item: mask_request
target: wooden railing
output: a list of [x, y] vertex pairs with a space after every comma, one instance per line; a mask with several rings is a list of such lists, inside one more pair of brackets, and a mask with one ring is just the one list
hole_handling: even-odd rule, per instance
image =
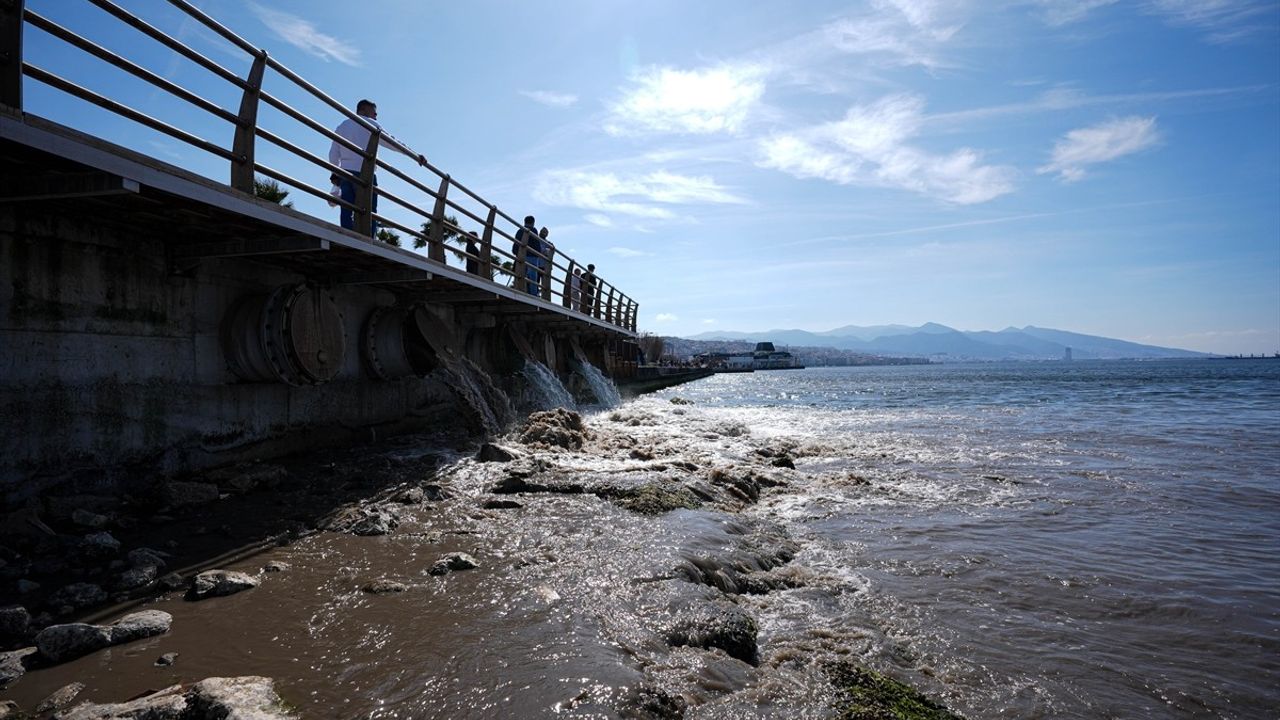
[[[353, 212], [354, 232], [369, 238], [376, 227], [394, 228], [427, 249], [427, 259], [446, 265], [447, 252], [483, 281], [505, 284], [563, 308], [634, 332], [636, 327], [638, 304], [613, 285], [598, 278], [593, 285], [581, 280], [575, 292], [574, 270], [585, 271], [585, 265], [552, 250], [540, 251], [522, 239], [521, 223], [429, 162], [415, 163], [419, 178], [377, 155], [383, 130], [358, 115], [185, 0], [167, 0], [172, 5], [225, 40], [251, 63], [246, 77], [239, 76], [172, 35], [157, 28], [109, 0], [82, 0], [213, 74], [220, 82], [236, 87], [241, 99], [235, 113], [172, 81], [117, 54], [25, 7], [23, 0], [0, 0], [0, 103], [21, 111], [23, 75], [228, 161], [230, 187], [252, 195], [258, 174]], [[140, 79], [234, 127], [229, 146], [223, 146], [45, 70], [23, 56], [23, 28], [34, 28]], [[359, 174], [351, 179], [357, 189], [353, 203], [257, 160], [255, 152], [262, 140], [321, 169], [326, 174], [352, 175], [306, 149], [308, 142], [290, 140], [261, 126], [257, 113], [264, 102], [330, 143], [338, 143], [363, 158]], [[361, 148], [263, 88], [268, 71], [370, 131], [370, 142]], [[374, 211], [375, 197], [394, 205], [422, 224], [420, 228]], [[410, 190], [403, 194], [375, 185], [375, 170], [389, 173]], [[465, 228], [469, 220], [478, 227], [473, 238]], [[451, 246], [449, 239], [460, 241], [461, 247]], [[421, 199], [406, 195], [420, 192]]]

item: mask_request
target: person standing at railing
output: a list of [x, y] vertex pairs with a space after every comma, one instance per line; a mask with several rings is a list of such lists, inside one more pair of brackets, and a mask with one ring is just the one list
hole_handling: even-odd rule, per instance
[[473, 275], [478, 275], [480, 266], [479, 252], [479, 235], [474, 231], [469, 231], [465, 239], [466, 246], [466, 272]]
[[[348, 117], [335, 129], [335, 133], [362, 150], [368, 146], [371, 131], [368, 125], [379, 131], [379, 146], [395, 150], [417, 161], [419, 165], [426, 166], [426, 158], [421, 154], [415, 153], [386, 132], [377, 121], [377, 106], [372, 100], [362, 99], [357, 104], [355, 113], [363, 119], [364, 123]], [[362, 152], [357, 152], [334, 140], [329, 151], [329, 162], [345, 171], [346, 175], [334, 174], [331, 180], [338, 187], [340, 199], [354, 204], [356, 200], [356, 181], [360, 175], [364, 160]], [[343, 206], [340, 212], [340, 223], [343, 228], [354, 229], [354, 215], [350, 208]], [[375, 191], [371, 197], [370, 213], [377, 213], [377, 195]], [[371, 235], [376, 237], [376, 223], [371, 223]], [[373, 186], [377, 186], [376, 173], [373, 177]]]
[[512, 249], [512, 253], [518, 260], [521, 246], [525, 247], [525, 291], [532, 295], [540, 295], [539, 284], [539, 262], [542, 245], [536, 226], [536, 218], [531, 215], [525, 217], [523, 226], [516, 234]]
[[570, 280], [570, 309], [574, 311], [581, 311], [582, 305], [582, 272], [580, 268], [574, 267], [573, 274]]
[[597, 281], [594, 264], [588, 264], [587, 269], [581, 276], [582, 292], [582, 311], [589, 316], [593, 316], [593, 310]]

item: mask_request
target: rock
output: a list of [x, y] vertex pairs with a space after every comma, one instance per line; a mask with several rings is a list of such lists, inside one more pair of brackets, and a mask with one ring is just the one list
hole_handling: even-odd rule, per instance
[[0, 608], [0, 643], [6, 644], [13, 641], [26, 639], [30, 629], [31, 617], [26, 608], [20, 605], [9, 605]]
[[474, 459], [481, 463], [496, 462], [503, 463], [513, 461], [517, 455], [510, 450], [495, 444], [486, 442], [482, 444]]
[[111, 644], [115, 645], [143, 638], [162, 634], [168, 631], [172, 623], [172, 617], [169, 613], [157, 610], [146, 610], [128, 614], [107, 627]]
[[271, 720], [294, 717], [283, 706], [281, 699], [274, 690], [272, 678], [246, 676], [231, 678], [209, 678], [196, 683], [186, 695], [192, 718], [225, 718], [229, 720]]
[[163, 590], [170, 591], [176, 590], [187, 586], [187, 582], [179, 573], [173, 572], [160, 577], [158, 583]]
[[782, 455], [772, 460], [771, 465], [775, 467], [779, 467], [791, 469], [795, 469], [795, 464], [791, 457], [786, 455]]
[[718, 604], [698, 606], [684, 613], [666, 633], [666, 641], [673, 646], [689, 646], [709, 649], [718, 647], [732, 657], [754, 665], [758, 662], [757, 625], [753, 618], [736, 605]]
[[49, 598], [49, 605], [56, 607], [63, 606], [70, 606], [73, 610], [102, 603], [107, 600], [107, 594], [99, 585], [88, 583], [73, 583], [58, 590]]
[[72, 513], [70, 519], [75, 525], [86, 528], [93, 529], [102, 529], [111, 521], [108, 516], [91, 512], [82, 508], [76, 508]]
[[57, 533], [41, 520], [38, 510], [33, 507], [27, 507], [9, 513], [0, 518], [0, 536], [15, 536], [32, 538], [49, 537], [56, 537]]
[[172, 622], [172, 615], [155, 609], [128, 614], [110, 625], [102, 626], [83, 623], [69, 623], [49, 626], [35, 636], [36, 648], [42, 658], [55, 663], [65, 662], [106, 647], [160, 634], [166, 633]]
[[173, 652], [163, 654], [154, 662], [154, 666], [171, 666], [176, 663], [179, 653]]
[[229, 595], [256, 587], [260, 583], [257, 579], [245, 573], [241, 572], [222, 570], [209, 570], [196, 575], [187, 594], [187, 599], [196, 600]]
[[425, 499], [425, 493], [420, 487], [412, 487], [401, 491], [392, 498], [393, 502], [406, 505], [421, 504]]
[[[181, 685], [174, 685], [146, 696], [125, 702], [109, 704], [83, 703], [56, 715], [56, 720], [187, 720], [191, 718], [219, 717], [229, 718], [234, 716], [226, 714], [220, 716], [188, 715], [188, 696], [183, 694]], [[248, 719], [255, 716], [242, 715], [233, 717]]]
[[824, 673], [837, 692], [832, 708], [842, 718], [909, 718], [921, 720], [961, 720], [961, 717], [911, 687], [878, 672], [861, 667], [846, 659], [824, 664]]
[[220, 486], [237, 493], [246, 493], [261, 486], [266, 487], [274, 487], [289, 477], [286, 469], [280, 466], [270, 465], [249, 465], [219, 471], [209, 474], [208, 478]]
[[20, 720], [25, 717], [21, 710], [20, 706], [14, 701], [0, 701], [0, 720]]
[[34, 646], [18, 650], [0, 653], [0, 690], [26, 672], [28, 663], [38, 651]]
[[438, 484], [433, 483], [429, 483], [421, 486], [425, 494], [427, 500], [434, 502], [442, 501], [451, 497], [451, 493]]
[[378, 595], [391, 594], [404, 592], [408, 590], [409, 586], [403, 583], [384, 579], [380, 579], [366, 584], [361, 588], [362, 592], [369, 594]]
[[648, 461], [653, 460], [654, 456], [652, 452], [641, 448], [637, 448], [630, 451], [629, 456], [632, 459], [644, 461]]
[[350, 533], [361, 536], [369, 536], [384, 535], [393, 531], [399, 525], [399, 520], [394, 514], [382, 509], [366, 509], [365, 514], [348, 529]]
[[58, 689], [47, 697], [36, 706], [35, 711], [37, 714], [50, 712], [57, 710], [70, 704], [79, 693], [84, 690], [85, 684], [78, 682], [73, 682]]
[[39, 590], [41, 586], [40, 583], [23, 578], [18, 580], [16, 584], [17, 591], [21, 594], [28, 594]]
[[270, 561], [263, 566], [262, 571], [268, 573], [275, 573], [287, 571], [291, 568], [290, 564], [284, 561], [274, 560], [275, 561]]
[[121, 574], [115, 586], [117, 590], [122, 590], [126, 591], [144, 587], [150, 584], [156, 580], [158, 572], [155, 566], [134, 567]]
[[107, 516], [117, 510], [121, 504], [121, 498], [111, 495], [97, 495], [82, 494], [67, 496], [48, 496], [43, 499], [44, 507], [49, 517], [57, 521], [75, 521], [74, 517], [77, 510], [96, 515]]
[[473, 557], [466, 553], [460, 552], [454, 552], [446, 555], [435, 562], [429, 570], [429, 574], [434, 575], [443, 575], [452, 571], [478, 568], [478, 564]]
[[55, 663], [62, 663], [82, 656], [111, 645], [111, 633], [106, 627], [82, 623], [69, 623], [49, 626], [38, 633], [35, 639], [36, 646], [42, 658]]
[[581, 414], [562, 408], [558, 408], [548, 411], [536, 412], [530, 415], [518, 441], [524, 444], [535, 444], [558, 447], [566, 449], [581, 449], [585, 441], [590, 439], [590, 434], [583, 424]]
[[162, 569], [167, 566], [166, 559], [171, 557], [168, 553], [150, 548], [137, 548], [129, 552], [127, 557], [132, 567], [138, 568], [151, 566], [157, 569]]
[[177, 508], [208, 503], [217, 500], [220, 496], [220, 490], [216, 484], [204, 482], [170, 481], [163, 485], [160, 492], [161, 502], [168, 507]]
[[515, 500], [494, 498], [487, 500], [483, 503], [482, 507], [486, 509], [518, 509], [524, 507], [521, 503]]
[[122, 544], [108, 532], [104, 531], [87, 535], [82, 538], [82, 547], [89, 553], [100, 557], [113, 555], [119, 552]]
[[682, 398], [677, 396], [670, 399], [670, 402], [675, 405], [693, 405], [694, 401]]

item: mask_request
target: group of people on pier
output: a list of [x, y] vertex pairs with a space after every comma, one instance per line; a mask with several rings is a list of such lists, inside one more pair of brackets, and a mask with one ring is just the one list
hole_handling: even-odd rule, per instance
[[[548, 239], [549, 228], [536, 229], [536, 218], [529, 214], [515, 236], [511, 251], [514, 258], [524, 258], [524, 278], [514, 277], [518, 269], [512, 268], [514, 287], [520, 289], [522, 282], [528, 294], [549, 300], [549, 293], [543, 293], [544, 280], [549, 283], [555, 247]], [[329, 150], [329, 162], [344, 172], [331, 175], [333, 194], [345, 201], [340, 210], [340, 224], [344, 229], [355, 230], [354, 214], [348, 204], [356, 204], [356, 190], [364, 160], [364, 156], [334, 139]], [[379, 146], [402, 153], [422, 166], [428, 164], [424, 155], [415, 152], [386, 132], [377, 121], [377, 106], [372, 100], [362, 99], [357, 103], [356, 113], [364, 122], [348, 117], [335, 130], [335, 134], [359, 148], [367, 147], [370, 139], [370, 126], [379, 130]], [[575, 265], [565, 287], [565, 304], [572, 310], [598, 316], [599, 308], [596, 301], [600, 282], [595, 273], [595, 264], [588, 264], [585, 271]], [[480, 275], [480, 239], [476, 232], [470, 231], [464, 236], [467, 273]], [[373, 192], [369, 212], [377, 213], [377, 193]], [[376, 223], [371, 223], [371, 236], [377, 237]], [[371, 183], [377, 187], [376, 172]]]

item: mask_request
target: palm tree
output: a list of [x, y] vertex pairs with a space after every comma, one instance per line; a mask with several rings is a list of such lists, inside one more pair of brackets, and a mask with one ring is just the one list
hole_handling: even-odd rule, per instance
[[293, 202], [285, 202], [285, 198], [289, 195], [290, 191], [283, 189], [278, 182], [273, 179], [266, 179], [255, 177], [254, 182], [254, 195], [259, 198], [278, 204], [284, 207], [293, 208]]
[[[441, 228], [441, 237], [446, 242], [450, 242], [458, 238], [460, 234], [456, 228], [458, 227], [458, 220], [456, 216], [452, 215], [445, 216], [445, 221]], [[414, 244], [415, 249], [421, 249], [427, 245], [428, 240], [431, 236], [433, 225], [432, 221], [428, 220], [422, 224], [423, 237], [415, 237]]]
[[399, 235], [387, 229], [379, 229], [376, 234], [376, 239], [394, 247], [401, 247], [401, 239]]

